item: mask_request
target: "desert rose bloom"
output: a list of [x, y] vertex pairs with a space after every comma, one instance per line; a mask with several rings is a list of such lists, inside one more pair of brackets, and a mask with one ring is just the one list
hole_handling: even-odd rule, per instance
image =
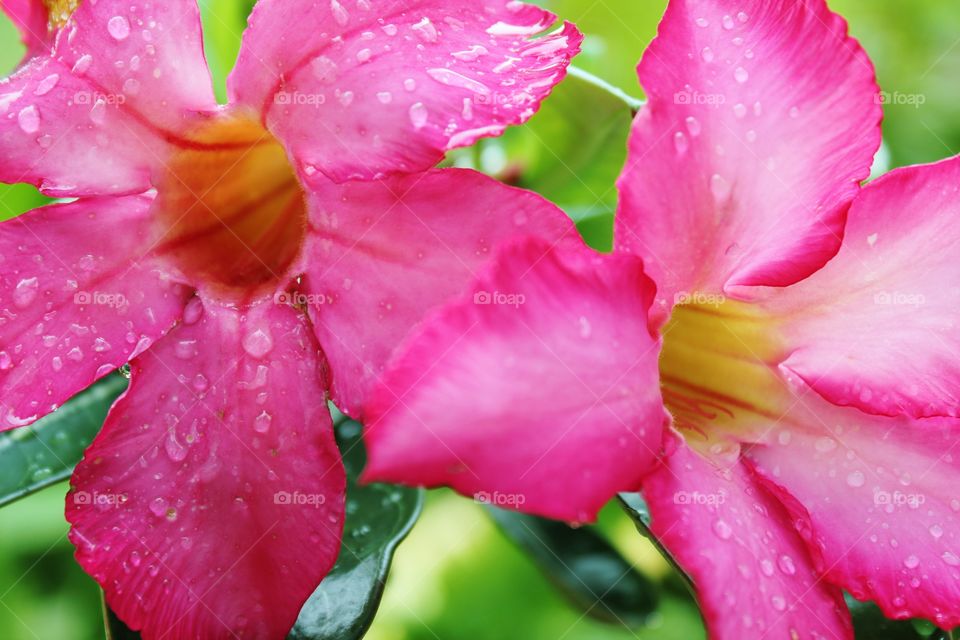
[[466, 287], [474, 271], [502, 239], [522, 229], [556, 242], [573, 231], [562, 212], [537, 197], [465, 170], [428, 170], [447, 151], [526, 120], [562, 75], [581, 38], [570, 24], [545, 36], [555, 16], [517, 1], [264, 0], [256, 4], [229, 87], [230, 105], [217, 106], [203, 55], [198, 7], [193, 0], [106, 0], [54, 3], [5, 1], [3, 6], [23, 29], [33, 57], [0, 85], [0, 182], [35, 182], [46, 194], [75, 200], [37, 210], [0, 226], [0, 398], [0, 430], [29, 424], [112, 370], [131, 362], [132, 381], [74, 475], [67, 511], [80, 564], [104, 587], [110, 607], [146, 638], [284, 638], [301, 606], [336, 560], [342, 532], [345, 478], [326, 406], [327, 390], [344, 410], [357, 418], [367, 390], [393, 348], [426, 311]]
[[[641, 489], [652, 512], [652, 531], [693, 579], [711, 638], [852, 638], [851, 621], [840, 589], [877, 602], [890, 618], [924, 617], [946, 628], [960, 624], [960, 424], [960, 258], [960, 158], [895, 171], [860, 190], [879, 142], [880, 111], [871, 63], [840, 20], [819, 0], [805, 2], [673, 0], [638, 72], [650, 100], [635, 121], [623, 176], [615, 255], [600, 256], [584, 248], [549, 251], [539, 239], [508, 242], [465, 299], [452, 302], [415, 333], [374, 391], [368, 408], [369, 478], [524, 496], [524, 510], [568, 521], [590, 521], [615, 492]], [[490, 291], [509, 293], [516, 304], [484, 304]]]

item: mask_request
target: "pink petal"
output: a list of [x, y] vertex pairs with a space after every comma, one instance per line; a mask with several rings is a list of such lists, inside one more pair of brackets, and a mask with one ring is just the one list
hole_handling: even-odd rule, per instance
[[234, 100], [263, 112], [270, 129], [288, 145], [294, 156], [339, 182], [355, 178], [366, 179], [387, 173], [412, 172], [435, 165], [446, 150], [471, 144], [477, 139], [502, 133], [508, 125], [526, 122], [565, 73], [570, 58], [578, 52], [582, 35], [571, 25], [539, 38], [554, 22], [555, 16], [532, 5], [502, 0], [429, 0], [411, 4], [408, 0], [388, 0], [376, 3], [333, 0], [261, 0], [254, 9], [237, 65], [228, 83]]
[[753, 479], [748, 470], [738, 462], [727, 468], [702, 457], [679, 441], [663, 465], [643, 481], [643, 492], [652, 514], [652, 531], [693, 581], [711, 640], [738, 640], [742, 638], [809, 638], [852, 639], [854, 635], [840, 589], [823, 582], [815, 571], [812, 562], [785, 509]]
[[323, 394], [320, 353], [304, 317], [288, 307], [269, 304], [241, 311], [198, 301], [177, 329], [133, 363], [131, 388], [110, 412], [106, 424], [75, 473], [67, 510], [79, 563], [104, 587], [108, 604], [146, 640], [165, 638], [281, 638], [292, 628], [301, 607], [336, 560], [343, 523], [345, 478]]
[[370, 395], [366, 436], [370, 459], [364, 478], [431, 486], [448, 485], [479, 500], [568, 521], [589, 521], [617, 491], [635, 490], [660, 448], [665, 416], [657, 382], [658, 340], [650, 332], [645, 318], [655, 292], [638, 259], [599, 255], [585, 248], [554, 249], [540, 239], [508, 244], [492, 267], [478, 279], [470, 293], [447, 306], [410, 340]]
[[27, 48], [27, 58], [49, 52], [52, 47], [52, 37], [48, 25], [48, 12], [42, 0], [0, 0], [0, 6], [20, 32], [22, 41]]
[[657, 38], [649, 47], [639, 67], [639, 77], [650, 100], [633, 125], [627, 168], [619, 181], [622, 196], [617, 229], [617, 245], [642, 257], [664, 300], [683, 292], [717, 292], [738, 285], [787, 285], [810, 274], [830, 258], [839, 246], [846, 209], [868, 171], [880, 140], [880, 109], [872, 65], [858, 43], [847, 36], [846, 22], [828, 10], [823, 0], [796, 2], [745, 1], [733, 4], [696, 0], [676, 0], [669, 5]]
[[162, 130], [178, 131], [188, 112], [212, 110], [217, 107], [211, 79], [204, 55], [199, 8], [196, 0], [168, 0], [146, 3], [139, 0], [112, 0], [104, 3], [83, 0], [73, 15], [73, 22], [58, 39], [55, 55], [66, 64], [73, 66], [74, 72], [87, 78], [105, 94], [119, 100], [122, 95], [124, 110]]
[[33, 58], [13, 76], [0, 81], [0, 143], [5, 151], [0, 161], [0, 181], [9, 183], [28, 182], [38, 186], [46, 193], [55, 197], [133, 193], [140, 193], [150, 188], [151, 172], [165, 154], [167, 145], [161, 135], [128, 111], [117, 96], [105, 93], [88, 79], [73, 74], [70, 65], [51, 58]]
[[450, 169], [368, 183], [353, 182], [339, 187], [325, 180], [317, 180], [310, 204], [312, 232], [307, 250], [308, 266], [305, 289], [311, 296], [311, 311], [316, 331], [332, 368], [334, 398], [341, 410], [359, 418], [368, 387], [381, 372], [393, 350], [430, 309], [463, 292], [482, 264], [490, 260], [490, 250], [515, 234], [533, 234], [552, 242], [578, 238], [573, 224], [560, 210], [535, 194], [510, 188], [476, 172]]
[[837, 408], [810, 392], [770, 433], [771, 445], [754, 447], [748, 454], [783, 500], [809, 546], [819, 569], [857, 598], [877, 601], [888, 617], [900, 619], [919, 617], [930, 619], [945, 629], [960, 625], [960, 505], [955, 488], [960, 484], [960, 452], [955, 450], [960, 437], [960, 421], [945, 419], [912, 420], [867, 415], [852, 408]]
[[844, 241], [839, 254], [809, 280], [775, 294], [768, 302], [787, 318], [783, 330], [793, 351], [782, 366], [796, 373], [834, 404], [853, 405], [869, 413], [914, 416], [957, 415], [960, 399], [960, 262], [957, 258], [960, 242], [956, 222], [960, 214], [960, 157], [936, 164], [897, 170], [867, 186], [851, 208]]
[[101, 198], [41, 208], [0, 225], [0, 376], [0, 430], [21, 426], [46, 414], [102, 376], [129, 361], [172, 327], [180, 316], [190, 292], [165, 280], [149, 252], [151, 232], [150, 197]]

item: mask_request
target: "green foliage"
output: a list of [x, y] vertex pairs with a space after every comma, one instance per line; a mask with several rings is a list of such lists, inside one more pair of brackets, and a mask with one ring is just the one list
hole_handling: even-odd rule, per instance
[[623, 625], [628, 628], [644, 627], [658, 608], [658, 585], [631, 566], [609, 542], [593, 527], [573, 528], [563, 523], [489, 506], [488, 512], [506, 536], [525, 551], [551, 581], [576, 606], [586, 614], [605, 622]]

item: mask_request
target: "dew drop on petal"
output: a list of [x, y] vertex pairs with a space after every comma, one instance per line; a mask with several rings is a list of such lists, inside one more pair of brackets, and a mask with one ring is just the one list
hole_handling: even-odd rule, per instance
[[729, 539], [732, 535], [732, 530], [729, 524], [722, 520], [717, 520], [713, 526], [713, 531], [720, 539], [725, 540]]
[[250, 355], [256, 358], [261, 358], [267, 355], [273, 348], [273, 340], [268, 330], [262, 328], [258, 328], [245, 336], [242, 342], [243, 349]]
[[416, 129], [422, 129], [427, 124], [428, 118], [428, 113], [424, 103], [419, 102], [412, 105], [409, 110], [409, 114], [411, 122]]
[[24, 133], [31, 134], [36, 133], [40, 127], [40, 113], [36, 107], [31, 105], [24, 108], [18, 113], [18, 122], [19, 126]]
[[920, 562], [919, 558], [915, 555], [911, 555], [907, 557], [904, 561], [904, 566], [909, 569], [913, 569], [919, 566]]
[[734, 73], [734, 77], [737, 82], [742, 84], [746, 82], [749, 78], [749, 74], [745, 68], [741, 67], [737, 67]]
[[129, 37], [130, 33], [130, 25], [127, 19], [122, 16], [115, 16], [108, 21], [108, 32], [116, 41], [122, 41]]
[[847, 484], [853, 488], [857, 488], [862, 487], [865, 483], [865, 477], [863, 473], [859, 471], [852, 471], [847, 477]]
[[272, 417], [268, 412], [264, 411], [256, 417], [254, 421], [254, 430], [260, 433], [267, 433], [271, 427]]

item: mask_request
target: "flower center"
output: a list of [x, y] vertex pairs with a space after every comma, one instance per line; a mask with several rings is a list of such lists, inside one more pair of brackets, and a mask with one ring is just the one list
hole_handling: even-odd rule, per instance
[[230, 297], [251, 297], [269, 285], [275, 285], [284, 279], [299, 254], [305, 233], [306, 209], [304, 194], [282, 145], [255, 120], [231, 115], [223, 115], [206, 122], [192, 133], [167, 163], [163, 172], [156, 180], [158, 195], [154, 206], [159, 227], [158, 252], [168, 257], [190, 283], [200, 288]]
[[674, 420], [674, 426], [682, 433], [689, 444], [704, 453], [736, 455], [740, 442], [756, 440], [782, 413], [787, 390], [776, 368], [785, 355], [773, 318], [749, 304], [724, 299], [720, 296], [701, 296], [704, 300], [676, 306], [663, 332], [663, 347], [660, 360], [661, 387], [665, 403]]
[[43, 4], [48, 12], [48, 27], [52, 30], [64, 27], [69, 19], [80, 3], [80, 0], [43, 0]]

